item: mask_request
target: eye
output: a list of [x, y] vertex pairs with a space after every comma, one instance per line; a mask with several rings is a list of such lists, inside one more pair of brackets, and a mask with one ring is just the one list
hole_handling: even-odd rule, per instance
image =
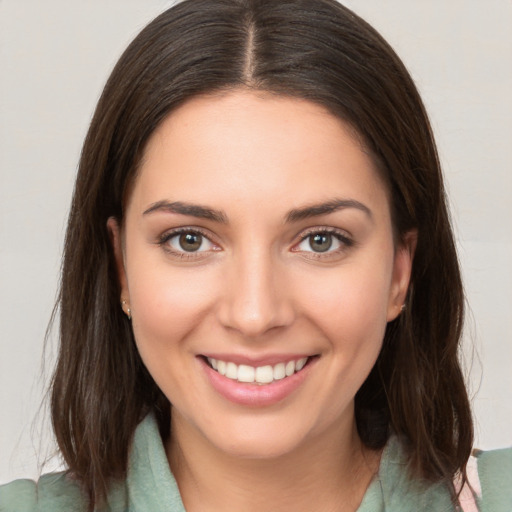
[[160, 244], [170, 252], [184, 256], [190, 255], [191, 256], [195, 253], [202, 253], [217, 250], [217, 246], [202, 233], [195, 230], [188, 229], [186, 230], [180, 230], [165, 234], [160, 241]]
[[[331, 249], [335, 241], [333, 235], [329, 233], [316, 233], [308, 236], [299, 246], [302, 250], [308, 250], [308, 248], [316, 252], [326, 252]], [[308, 246], [310, 247], [304, 247], [304, 245]]]
[[353, 245], [353, 241], [345, 235], [338, 231], [322, 230], [317, 230], [319, 231], [310, 232], [304, 235], [299, 243], [294, 247], [293, 251], [307, 252], [319, 254], [326, 253], [333, 253], [340, 252]]

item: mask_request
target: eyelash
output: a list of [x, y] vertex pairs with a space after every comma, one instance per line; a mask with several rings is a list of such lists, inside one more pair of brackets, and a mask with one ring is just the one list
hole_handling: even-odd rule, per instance
[[[354, 246], [356, 242], [344, 232], [334, 228], [319, 227], [309, 229], [300, 236], [300, 240], [294, 244], [291, 250], [294, 252], [308, 253], [308, 258], [319, 259], [325, 259], [339, 254]], [[183, 260], [199, 259], [203, 253], [207, 253], [211, 251], [197, 251], [185, 252], [177, 251], [170, 247], [168, 242], [175, 237], [184, 234], [193, 234], [200, 235], [210, 243], [215, 246], [217, 245], [211, 239], [211, 235], [200, 229], [195, 227], [184, 227], [169, 231], [160, 236], [157, 243], [167, 252]], [[341, 243], [342, 247], [332, 251], [328, 250], [325, 252], [305, 251], [301, 251], [296, 247], [309, 238], [318, 234], [325, 235], [331, 235]], [[221, 249], [217, 249], [215, 252]]]
[[321, 227], [316, 228], [311, 228], [301, 235], [299, 242], [294, 245], [293, 252], [303, 252], [295, 248], [309, 238], [315, 235], [330, 235], [339, 241], [342, 246], [341, 248], [335, 250], [323, 252], [307, 251], [303, 251], [308, 253], [308, 258], [319, 259], [326, 259], [333, 256], [336, 256], [355, 246], [355, 241], [346, 234], [346, 232], [333, 228]]
[[211, 235], [200, 229], [195, 227], [184, 227], [172, 230], [165, 233], [160, 237], [157, 243], [167, 252], [180, 259], [185, 260], [199, 259], [203, 253], [209, 252], [207, 251], [193, 251], [189, 252], [183, 251], [183, 252], [174, 250], [168, 243], [174, 237], [184, 234], [193, 234], [201, 236], [214, 246], [216, 245], [211, 239]]

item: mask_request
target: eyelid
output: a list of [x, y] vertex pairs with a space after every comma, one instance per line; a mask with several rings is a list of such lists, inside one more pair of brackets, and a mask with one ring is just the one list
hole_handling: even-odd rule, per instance
[[325, 226], [316, 226], [314, 227], [308, 228], [302, 231], [297, 235], [299, 239], [299, 243], [304, 240], [309, 236], [316, 234], [320, 234], [325, 233], [339, 236], [342, 239], [354, 243], [352, 235], [345, 230], [338, 228], [331, 227]]
[[[351, 235], [346, 231], [338, 228], [323, 226], [315, 226], [302, 231], [299, 235], [299, 240], [293, 244], [291, 251], [296, 252], [307, 253], [308, 257], [321, 258], [327, 258], [331, 256], [339, 254], [356, 245], [356, 243]], [[342, 244], [341, 248], [331, 251], [322, 252], [308, 251], [304, 251], [298, 248], [299, 245], [309, 237], [316, 234], [329, 234], [334, 236]]]
[[[181, 259], [200, 259], [206, 257], [213, 252], [218, 252], [223, 250], [217, 242], [214, 237], [209, 231], [197, 226], [180, 226], [166, 231], [159, 236], [156, 243], [161, 246], [168, 253]], [[300, 232], [295, 238], [299, 238], [290, 249], [293, 252], [307, 253], [309, 258], [326, 258], [338, 255], [343, 252], [356, 245], [356, 243], [350, 234], [345, 230], [337, 228], [325, 226], [314, 226], [306, 229]], [[175, 250], [167, 244], [170, 239], [184, 233], [195, 233], [199, 234], [208, 240], [214, 247], [210, 250], [191, 252]], [[316, 234], [329, 234], [334, 236], [342, 244], [341, 248], [331, 251], [321, 252], [298, 250], [299, 245], [310, 236]]]
[[[206, 256], [210, 253], [222, 250], [219, 245], [214, 239], [213, 235], [202, 228], [195, 226], [182, 226], [170, 229], [166, 231], [158, 237], [157, 242], [164, 250], [170, 254], [178, 257], [182, 259], [199, 259]], [[213, 249], [202, 251], [195, 251], [191, 252], [183, 251], [178, 251], [171, 247], [167, 242], [173, 238], [184, 233], [195, 233], [200, 235], [209, 241], [214, 247]]]

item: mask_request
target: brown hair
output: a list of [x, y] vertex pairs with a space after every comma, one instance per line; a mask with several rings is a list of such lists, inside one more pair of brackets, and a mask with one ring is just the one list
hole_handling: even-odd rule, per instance
[[356, 422], [362, 440], [369, 448], [382, 448], [392, 431], [399, 435], [407, 446], [412, 475], [432, 481], [450, 480], [458, 470], [463, 472], [472, 444], [472, 418], [458, 356], [463, 316], [463, 291], [436, 148], [423, 104], [410, 76], [392, 49], [372, 27], [334, 0], [185, 0], [157, 17], [135, 39], [120, 58], [102, 93], [83, 147], [66, 236], [60, 296], [60, 353], [52, 384], [52, 420], [58, 444], [70, 471], [81, 481], [92, 506], [104, 499], [112, 480], [125, 476], [130, 443], [136, 426], [149, 411], [155, 412], [163, 437], [169, 436], [170, 405], [143, 365], [136, 348], [131, 327], [120, 306], [120, 291], [106, 223], [110, 216], [123, 220], [123, 198], [134, 177], [148, 138], [163, 119], [180, 104], [197, 95], [241, 86], [309, 100], [320, 104], [352, 126], [360, 134], [389, 185], [396, 239], [417, 228], [418, 240], [405, 313], [387, 326], [383, 347], [377, 363], [356, 396]]

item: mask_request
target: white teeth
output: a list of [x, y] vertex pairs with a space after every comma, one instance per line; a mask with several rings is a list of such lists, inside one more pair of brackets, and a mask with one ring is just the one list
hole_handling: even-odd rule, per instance
[[[218, 360], [217, 363], [218, 367], [217, 371], [222, 375], [225, 375], [226, 373], [226, 366], [227, 366], [225, 362], [221, 360]], [[212, 365], [213, 367], [213, 364]]]
[[236, 380], [237, 380], [238, 376], [238, 367], [235, 363], [231, 362], [228, 362], [226, 366], [226, 372], [225, 376], [231, 379]]
[[256, 374], [255, 378], [256, 382], [264, 384], [272, 382], [274, 380], [273, 373], [273, 367], [269, 365], [267, 366], [257, 367], [255, 373]]
[[278, 380], [282, 379], [286, 376], [285, 369], [285, 365], [284, 363], [280, 363], [274, 366], [274, 376], [273, 374], [274, 380]]
[[307, 358], [303, 358], [299, 360], [298, 360], [295, 365], [295, 371], [299, 371], [303, 368], [307, 361]]
[[208, 362], [213, 369], [217, 370], [219, 374], [223, 375], [230, 379], [245, 383], [269, 384], [275, 380], [279, 380], [288, 377], [301, 370], [308, 361], [308, 357], [302, 358], [298, 360], [292, 360], [285, 363], [279, 363], [273, 366], [269, 365], [254, 367], [247, 365], [237, 365], [232, 362], [228, 362], [208, 357]]
[[252, 367], [247, 365], [239, 365], [238, 368], [238, 381], [243, 382], [250, 383], [254, 382], [255, 378], [255, 368]]

